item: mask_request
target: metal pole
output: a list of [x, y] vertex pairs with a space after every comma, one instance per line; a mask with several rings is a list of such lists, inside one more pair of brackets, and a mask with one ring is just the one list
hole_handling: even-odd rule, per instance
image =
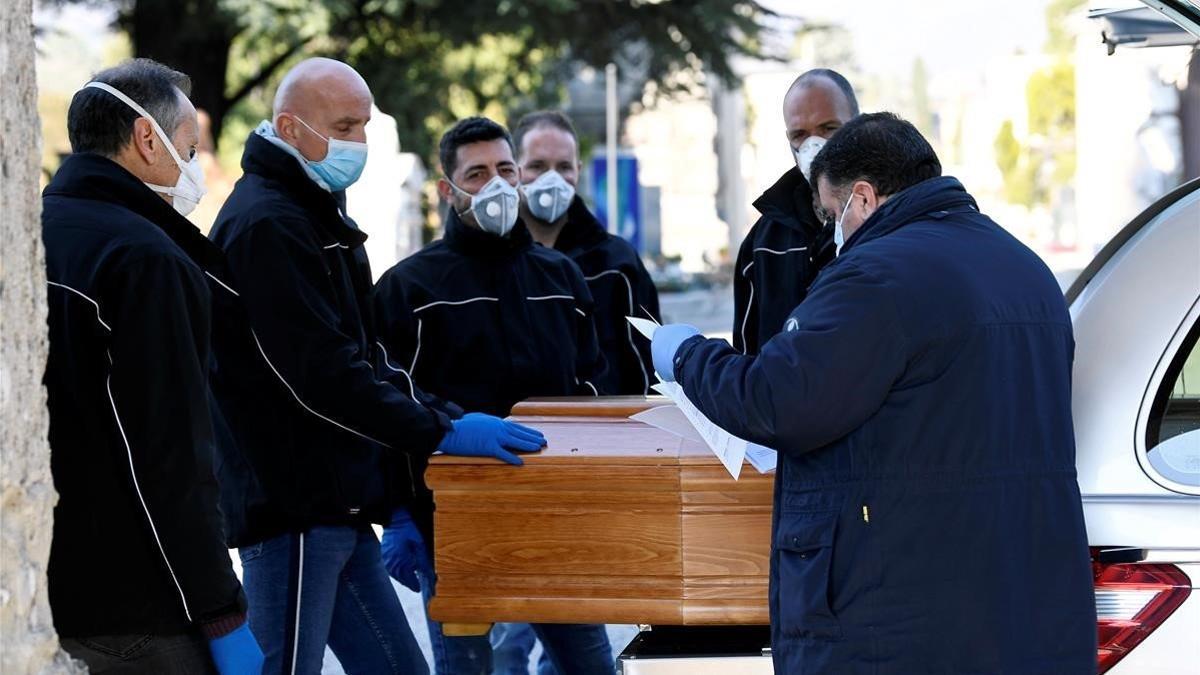
[[617, 96], [617, 66], [611, 62], [605, 69], [606, 93], [606, 168], [607, 228], [609, 232], [615, 234], [619, 231], [618, 227], [617, 162], [618, 105]]

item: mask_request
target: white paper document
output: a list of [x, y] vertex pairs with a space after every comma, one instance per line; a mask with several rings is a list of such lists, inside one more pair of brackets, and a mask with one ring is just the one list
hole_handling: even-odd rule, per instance
[[746, 458], [751, 464], [757, 470], [761, 473], [765, 473], [776, 470], [778, 454], [775, 450], [756, 444], [749, 443], [746, 452]]
[[654, 407], [634, 415], [629, 418], [648, 425], [671, 433], [682, 438], [699, 443], [705, 442], [687, 417], [677, 405], [663, 405]]
[[[747, 441], [729, 433], [714, 423], [691, 402], [677, 383], [660, 381], [652, 387], [670, 399], [675, 406], [661, 406], [638, 413], [630, 418], [688, 439], [706, 443], [736, 481], [739, 477], [743, 461], [749, 461], [754, 468], [761, 473], [766, 473], [775, 469], [777, 464], [777, 451]], [[627, 316], [627, 321], [646, 339], [651, 340], [659, 325], [656, 321]]]
[[651, 320], [638, 318], [637, 317], [627, 316], [626, 319], [638, 332], [648, 340], [652, 340], [655, 331], [660, 325]]
[[676, 383], [661, 382], [654, 385], [654, 389], [667, 396], [676, 404], [734, 479], [739, 478], [741, 467], [746, 455], [747, 442], [728, 433], [712, 422], [690, 401]]

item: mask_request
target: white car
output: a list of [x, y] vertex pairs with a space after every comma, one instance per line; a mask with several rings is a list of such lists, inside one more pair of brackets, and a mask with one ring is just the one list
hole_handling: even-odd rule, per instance
[[[1077, 467], [1093, 561], [1098, 622], [1099, 673], [1111, 675], [1200, 674], [1200, 182], [1198, 178], [1170, 192], [1132, 221], [1097, 256], [1066, 292], [1077, 342], [1073, 393], [1073, 411], [1077, 442]], [[636, 637], [618, 661], [623, 675], [772, 673], [765, 630], [748, 627], [688, 629], [656, 627]], [[1114, 44], [1188, 44], [1200, 39], [1200, 0], [1142, 0], [1186, 31], [1167, 36], [1143, 16], [1123, 14], [1108, 25], [1105, 41]], [[1140, 28], [1157, 32], [1151, 40], [1129, 32]], [[1113, 27], [1127, 32], [1114, 36]]]

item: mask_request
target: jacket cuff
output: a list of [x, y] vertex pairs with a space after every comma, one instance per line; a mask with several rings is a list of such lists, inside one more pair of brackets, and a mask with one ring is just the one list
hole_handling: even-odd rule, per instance
[[222, 616], [210, 621], [202, 622], [199, 627], [205, 638], [210, 641], [218, 639], [232, 633], [246, 623], [247, 617], [246, 612], [240, 611], [239, 612]]
[[702, 335], [694, 335], [683, 342], [677, 349], [672, 362], [672, 367], [674, 379], [676, 383], [682, 386], [682, 379], [683, 367], [692, 350], [707, 339]]
[[433, 406], [427, 406], [427, 409], [434, 422], [435, 427], [431, 432], [431, 442], [425, 450], [424, 454], [427, 458], [436, 452], [446, 434], [451, 431], [453, 418], [445, 411]]

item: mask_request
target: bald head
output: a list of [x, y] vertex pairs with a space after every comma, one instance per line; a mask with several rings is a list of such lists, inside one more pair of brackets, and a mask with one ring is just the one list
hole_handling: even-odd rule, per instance
[[808, 137], [817, 136], [827, 139], [839, 128], [859, 113], [858, 103], [853, 89], [847, 80], [835, 71], [824, 69], [814, 69], [803, 74], [793, 82], [784, 99], [783, 112], [787, 136], [791, 147], [798, 148]]
[[274, 122], [277, 135], [296, 148], [309, 160], [320, 161], [327, 152], [326, 140], [331, 138], [361, 142], [366, 141], [365, 126], [370, 118], [373, 98], [366, 82], [353, 68], [343, 62], [326, 58], [311, 58], [300, 62], [285, 75], [274, 97]]
[[360, 102], [365, 99], [369, 105], [372, 98], [368, 85], [358, 72], [345, 63], [331, 59], [318, 57], [304, 60], [287, 72], [276, 93], [273, 105], [275, 117], [282, 112], [292, 112], [303, 115], [305, 110], [317, 105], [353, 100]]

